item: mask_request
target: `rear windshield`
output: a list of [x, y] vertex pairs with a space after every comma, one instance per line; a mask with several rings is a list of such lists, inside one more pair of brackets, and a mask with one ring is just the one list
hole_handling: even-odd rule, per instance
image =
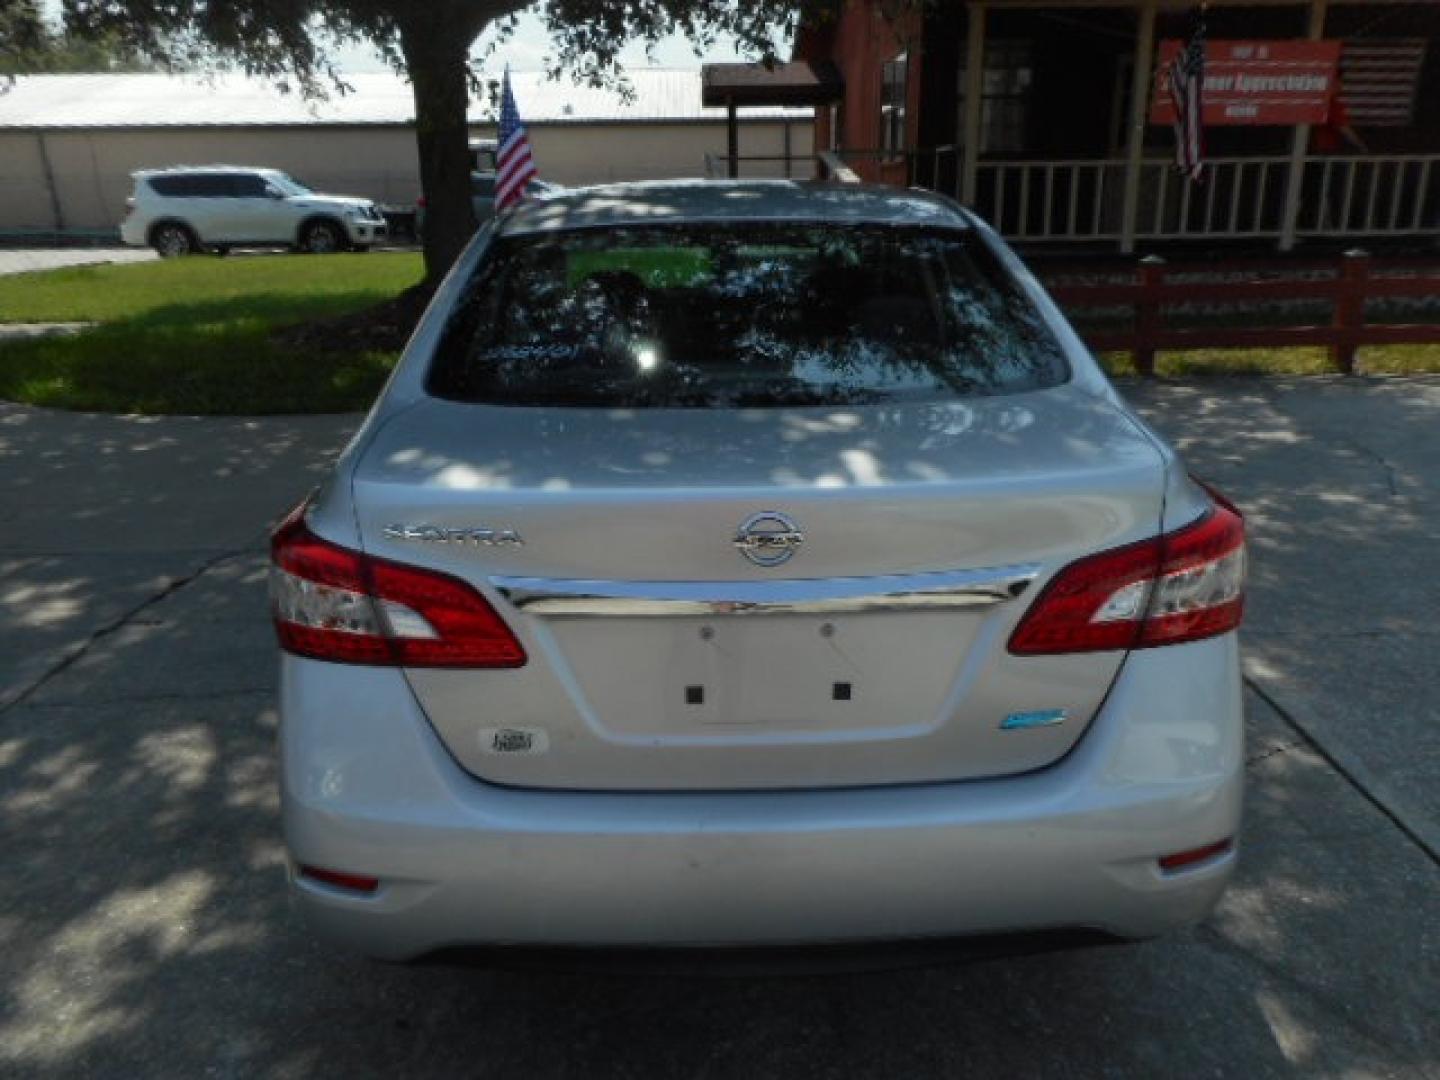
[[579, 230], [500, 239], [492, 246], [452, 314], [429, 374], [429, 392], [445, 398], [490, 404], [595, 407], [745, 407], [868, 404], [1014, 392], [1054, 385], [1068, 377], [1062, 351], [1031, 304], [975, 234], [966, 231], [818, 225], [725, 224]]

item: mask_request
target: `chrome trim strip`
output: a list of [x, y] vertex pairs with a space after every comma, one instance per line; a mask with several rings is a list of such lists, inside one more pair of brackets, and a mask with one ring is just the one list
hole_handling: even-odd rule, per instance
[[860, 578], [803, 579], [695, 582], [570, 580], [504, 576], [491, 577], [490, 581], [513, 606], [532, 615], [554, 617], [656, 617], [779, 614], [840, 614], [870, 612], [974, 610], [1020, 597], [1039, 574], [1038, 563], [994, 568]]

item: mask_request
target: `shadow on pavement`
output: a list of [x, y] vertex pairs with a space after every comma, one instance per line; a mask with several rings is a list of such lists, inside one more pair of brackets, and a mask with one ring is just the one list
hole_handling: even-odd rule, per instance
[[[354, 419], [154, 422], [0, 411], [0, 482], [7, 505], [27, 506], [22, 525], [3, 525], [2, 666], [33, 649], [49, 657], [62, 639], [88, 646], [0, 716], [0, 1069], [33, 1075], [897, 1076], [1294, 1075], [1430, 1074], [1439, 1065], [1440, 1017], [1433, 1000], [1440, 960], [1440, 871], [1293, 727], [1253, 693], [1248, 695], [1250, 805], [1239, 879], [1212, 920], [1198, 929], [1148, 944], [917, 969], [819, 976], [709, 978], [388, 966], [331, 952], [311, 941], [286, 907], [277, 812], [272, 642], [264, 611], [263, 527], [311, 483]], [[1241, 381], [1129, 388], [1134, 398], [1250, 514], [1256, 555], [1249, 651], [1252, 678], [1325, 738], [1333, 736], [1323, 698], [1349, 720], [1352, 751], [1406, 793], [1436, 778], [1423, 698], [1384, 729], [1387, 661], [1354, 648], [1357, 640], [1421, 649], [1436, 586], [1434, 536], [1434, 435], [1440, 391]]]

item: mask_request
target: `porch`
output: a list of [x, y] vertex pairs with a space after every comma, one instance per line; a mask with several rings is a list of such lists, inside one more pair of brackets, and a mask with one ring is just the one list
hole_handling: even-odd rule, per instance
[[1114, 245], [1127, 252], [1146, 242], [1274, 240], [1284, 250], [1307, 240], [1440, 240], [1440, 154], [1357, 155], [1294, 159], [1279, 155], [1207, 158], [1204, 183], [1192, 184], [1178, 174], [1170, 158], [1146, 157], [1133, 166], [1125, 157], [978, 161], [973, 171], [973, 193], [966, 198], [962, 149], [949, 145], [897, 156], [842, 149], [836, 155], [862, 176], [874, 178], [883, 164], [891, 181], [936, 191], [966, 203], [1009, 239], [1034, 243]]
[[[830, 23], [801, 29], [795, 55], [804, 63], [834, 65], [839, 76], [810, 81], [807, 103], [816, 106], [815, 144], [866, 180], [929, 188], [955, 198], [982, 215], [1010, 239], [1045, 248], [1133, 251], [1164, 246], [1232, 242], [1291, 249], [1360, 241], [1426, 247], [1440, 240], [1440, 117], [1423, 105], [1440, 98], [1440, 56], [1430, 55], [1440, 32], [1440, 2], [1425, 0], [1210, 0], [1206, 23], [1210, 39], [1342, 41], [1339, 93], [1366, 142], [1366, 152], [1316, 155], [1310, 126], [1208, 126], [1204, 179], [1192, 184], [1173, 168], [1173, 133], [1149, 120], [1158, 42], [1186, 36], [1192, 0], [986, 0], [930, 6], [922, 13], [880, 18], [885, 5], [854, 0]], [[732, 145], [707, 166], [713, 174], [808, 174], [811, 162], [748, 160]], [[762, 74], [744, 101], [766, 100]]]

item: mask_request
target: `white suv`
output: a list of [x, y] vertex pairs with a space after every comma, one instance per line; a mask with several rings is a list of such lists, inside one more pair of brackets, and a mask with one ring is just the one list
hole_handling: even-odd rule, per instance
[[373, 201], [356, 197], [319, 194], [282, 172], [273, 169], [229, 166], [207, 166], [138, 171], [132, 174], [135, 184], [120, 231], [124, 243], [134, 246], [152, 246], [165, 258], [210, 249], [224, 252], [232, 247], [285, 245], [316, 254], [352, 249], [363, 250], [386, 238], [386, 222]]

